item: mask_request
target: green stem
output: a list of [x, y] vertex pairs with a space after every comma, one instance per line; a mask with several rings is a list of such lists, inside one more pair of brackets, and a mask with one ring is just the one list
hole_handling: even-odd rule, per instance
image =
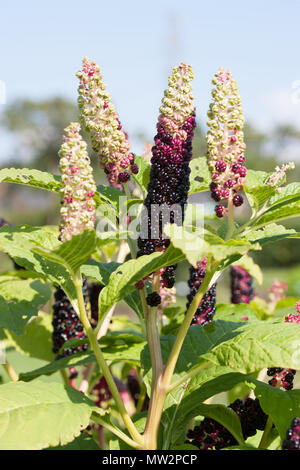
[[139, 444], [138, 444], [128, 436], [115, 426], [108, 423], [103, 419], [99, 416], [94, 413], [90, 416], [93, 421], [107, 429], [121, 439], [130, 446], [137, 449], [141, 449], [143, 447]]
[[167, 391], [167, 393], [169, 393], [173, 390], [177, 388], [181, 385], [183, 384], [196, 375], [201, 371], [205, 369], [211, 365], [211, 363], [207, 362], [205, 362], [205, 363], [193, 369], [182, 377], [176, 381], [171, 383], [168, 388]]
[[142, 382], [140, 382], [140, 392], [137, 405], [136, 406], [136, 413], [138, 413], [142, 411], [142, 408], [145, 400], [146, 394], [146, 387], [144, 383]]
[[18, 381], [18, 375], [15, 371], [13, 367], [12, 367], [10, 363], [7, 362], [3, 364], [3, 366], [7, 374], [11, 381], [16, 382]]
[[267, 447], [266, 446], [270, 431], [271, 431], [273, 424], [272, 418], [269, 415], [267, 421], [267, 422], [260, 442], [258, 447], [259, 449], [263, 449]]
[[[79, 310], [79, 316], [95, 355], [96, 359], [105, 378], [119, 411], [123, 421], [131, 436], [138, 444], [143, 445], [143, 439], [139, 432], [136, 429], [133, 422], [128, 414], [124, 404], [118, 391], [117, 387], [109, 369], [97, 340], [97, 338], [88, 320], [82, 292], [82, 280], [79, 272], [77, 276], [74, 280], [74, 282], [76, 289], [78, 305], [77, 311]], [[73, 308], [77, 307], [75, 303]]]
[[232, 202], [230, 198], [228, 201], [228, 228], [226, 236], [226, 240], [227, 240], [231, 239], [234, 231], [234, 207]]
[[145, 443], [145, 448], [151, 450], [156, 450], [157, 446], [157, 440], [160, 422], [166, 397], [169, 389], [175, 368], [183, 343], [189, 328], [193, 317], [204, 295], [208, 288], [217, 268], [216, 263], [209, 272], [208, 269], [203, 282], [196, 294], [187, 312], [184, 320], [180, 327], [163, 374], [159, 376], [155, 388], [152, 392], [144, 435]]
[[65, 369], [61, 369], [60, 372], [61, 375], [64, 383], [65, 385], [70, 386], [70, 381], [67, 373]]
[[210, 271], [207, 271], [203, 282], [197, 292], [191, 303], [189, 308], [186, 313], [184, 320], [180, 327], [176, 338], [170, 355], [166, 366], [163, 378], [163, 382], [167, 389], [170, 386], [172, 378], [179, 355], [180, 351], [189, 328], [193, 317], [201, 301], [203, 296], [208, 289], [211, 281], [214, 275], [218, 265], [214, 265]]

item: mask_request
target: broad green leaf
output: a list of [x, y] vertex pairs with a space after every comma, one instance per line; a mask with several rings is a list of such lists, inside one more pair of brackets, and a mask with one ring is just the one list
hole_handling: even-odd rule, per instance
[[139, 168], [139, 171], [137, 175], [134, 175], [134, 178], [137, 182], [141, 188], [144, 194], [148, 193], [147, 192], [147, 188], [149, 183], [150, 177], [151, 166], [143, 157], [139, 156], [135, 156], [135, 161]]
[[293, 229], [288, 229], [281, 225], [275, 223], [271, 223], [271, 224], [267, 226], [262, 229], [256, 230], [252, 230], [247, 234], [245, 235], [245, 239], [251, 242], [258, 242], [262, 245], [272, 242], [275, 242], [279, 240], [297, 235], [296, 231]]
[[15, 382], [0, 386], [0, 448], [7, 450], [34, 450], [46, 448], [50, 446], [65, 445], [79, 435], [81, 430], [88, 426], [91, 413], [96, 408], [92, 401], [76, 390], [58, 383], [47, 383], [37, 381], [33, 383]]
[[286, 219], [300, 216], [300, 199], [293, 202], [289, 200], [283, 200], [283, 201], [267, 209], [256, 221], [253, 227], [262, 227], [269, 224], [282, 220]]
[[282, 390], [259, 381], [253, 379], [253, 387], [255, 392], [255, 396], [259, 399], [261, 407], [265, 413], [271, 417], [280, 435], [281, 439], [285, 439], [287, 429], [290, 427], [292, 419], [300, 416], [300, 390], [292, 390], [290, 391]]
[[209, 190], [209, 186], [211, 181], [211, 177], [209, 169], [207, 163], [206, 157], [199, 157], [191, 160], [190, 165], [191, 170], [190, 177], [190, 185], [189, 194], [191, 194]]
[[[81, 273], [88, 277], [94, 278], [96, 280], [100, 283], [104, 285], [108, 284], [111, 273], [117, 269], [121, 264], [116, 262], [102, 263], [92, 260], [88, 263], [84, 264], [81, 268]], [[124, 296], [124, 301], [136, 312], [139, 317], [143, 317], [143, 310], [139, 293], [136, 289], [125, 297]]]
[[224, 320], [233, 322], [252, 321], [258, 321], [255, 310], [253, 309], [251, 305], [242, 303], [240, 304], [217, 304], [216, 312], [213, 320]]
[[297, 352], [299, 349], [300, 326], [296, 324], [284, 323], [259, 322], [249, 323], [245, 322], [244, 328], [240, 328], [240, 334], [216, 346], [209, 352], [201, 356], [217, 365], [229, 367], [234, 371], [238, 371], [247, 374], [266, 367], [279, 367], [296, 369], [300, 369], [300, 356]]
[[111, 273], [115, 271], [121, 264], [116, 262], [112, 262], [106, 263], [99, 262], [92, 260], [86, 263], [81, 266], [81, 273], [86, 276], [94, 279], [104, 286], [108, 284]]
[[0, 284], [0, 327], [5, 328], [18, 335], [20, 335], [24, 329], [28, 320], [32, 317], [38, 314], [39, 307], [45, 305], [51, 297], [51, 291], [48, 285], [39, 280], [33, 280], [29, 279], [25, 280], [13, 279], [15, 280], [2, 282]]
[[276, 192], [275, 187], [270, 186], [264, 183], [271, 173], [261, 172], [263, 171], [247, 170], [247, 176], [246, 181], [243, 186], [245, 192], [248, 200], [252, 208], [256, 211], [268, 201]]
[[198, 261], [202, 259], [205, 256], [211, 255], [216, 260], [220, 262], [234, 255], [245, 255], [250, 250], [260, 249], [259, 244], [253, 245], [249, 242], [241, 239], [224, 241], [219, 237], [212, 234], [205, 235], [201, 229], [194, 230], [192, 227], [186, 226], [178, 226], [175, 224], [167, 224], [164, 228], [164, 233], [171, 239], [173, 246], [179, 249], [186, 257], [189, 262], [194, 266], [196, 266]]
[[100, 196], [100, 200], [102, 198], [106, 201], [110, 203], [116, 210], [118, 212], [119, 210], [119, 206], [120, 198], [126, 198], [125, 194], [120, 190], [116, 188], [110, 186], [104, 185], [97, 185], [97, 190]]
[[[88, 351], [79, 353], [56, 360], [46, 365], [35, 370], [20, 374], [20, 380], [27, 382], [37, 378], [42, 375], [51, 375], [57, 371], [63, 369], [70, 367], [75, 367], [93, 362], [96, 362], [96, 358], [92, 352]], [[130, 363], [135, 366], [139, 366], [141, 352], [144, 348], [145, 342], [140, 342], [136, 343], [132, 343], [128, 345], [124, 344], [114, 344], [101, 348], [105, 359], [111, 363], [122, 362]]]
[[0, 171], [0, 182], [5, 182], [16, 183], [33, 187], [44, 190], [55, 192], [59, 192], [61, 188], [61, 177], [50, 173], [38, 170], [33, 169], [21, 168], [16, 169], [14, 168], [5, 168]]
[[291, 202], [300, 199], [300, 182], [295, 182], [281, 188], [279, 194], [278, 192], [272, 197], [270, 201], [270, 205], [273, 206], [276, 204], [280, 203], [283, 201], [289, 201]]
[[52, 315], [44, 312], [39, 312], [38, 316], [30, 319], [26, 325], [23, 333], [19, 336], [13, 332], [6, 331], [6, 334], [9, 339], [9, 345], [13, 345], [16, 350], [25, 355], [47, 361], [51, 361], [54, 359], [54, 355], [52, 351], [52, 332], [53, 328], [51, 323], [52, 319]]
[[164, 253], [156, 252], [149, 255], [142, 256], [137, 259], [130, 260], [126, 262], [111, 274], [108, 285], [101, 291], [99, 298], [99, 312], [102, 318], [112, 305], [124, 298], [132, 292], [134, 288], [134, 284], [142, 278], [163, 267], [169, 266], [178, 262], [184, 259], [184, 255], [179, 250], [171, 246]]
[[46, 450], [85, 450], [101, 450], [93, 438], [83, 432], [80, 432], [82, 433], [71, 442], [63, 446], [50, 447]]
[[61, 244], [52, 232], [38, 227], [32, 227], [25, 225], [13, 227], [3, 226], [0, 230], [0, 250], [8, 254], [13, 258], [16, 263], [30, 271], [34, 271], [41, 276], [62, 287], [70, 299], [74, 299], [76, 295], [74, 285], [66, 268], [59, 263], [48, 259], [33, 251], [37, 246], [41, 246], [45, 249], [50, 250], [55, 250]]
[[74, 236], [69, 240], [64, 243], [61, 243], [58, 247], [53, 250], [48, 250], [41, 246], [33, 247], [33, 251], [51, 261], [57, 262], [68, 270], [71, 275], [75, 275], [78, 270], [91, 256], [94, 252], [96, 247], [96, 232], [93, 230], [86, 230], [80, 234]]

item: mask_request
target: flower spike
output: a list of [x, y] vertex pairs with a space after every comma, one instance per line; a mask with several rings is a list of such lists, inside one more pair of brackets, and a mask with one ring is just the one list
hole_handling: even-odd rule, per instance
[[[244, 153], [246, 146], [244, 142], [243, 126], [244, 122], [240, 96], [238, 92], [236, 81], [232, 79], [232, 74], [221, 67], [217, 73], [216, 73], [212, 82], [216, 86], [212, 91], [213, 102], [210, 105], [208, 113], [209, 119], [207, 123], [209, 130], [206, 137], [208, 152], [208, 162], [212, 177], [212, 181], [210, 186], [212, 198], [217, 202], [225, 200], [231, 200], [235, 207], [242, 205], [243, 201], [242, 196], [238, 193], [242, 188], [247, 171], [244, 165], [245, 160]], [[218, 204], [215, 209], [217, 216], [221, 218], [226, 214], [226, 209], [222, 204]]]
[[85, 130], [90, 133], [93, 150], [98, 154], [100, 165], [104, 170], [107, 176], [109, 183], [115, 186], [121, 183], [126, 183], [130, 178], [130, 174], [138, 174], [138, 168], [134, 161], [134, 155], [130, 150], [130, 146], [127, 133], [122, 128], [119, 118], [111, 101], [111, 97], [105, 88], [99, 66], [93, 61], [86, 57], [83, 60], [83, 69], [77, 73], [80, 83], [78, 90], [79, 94], [78, 102], [80, 110], [80, 121]]
[[[169, 86], [163, 96], [157, 127], [157, 133], [154, 139], [155, 143], [152, 149], [151, 170], [147, 196], [144, 203], [145, 207], [145, 217], [146, 233], [138, 238], [139, 256], [153, 253], [155, 251], [164, 251], [170, 242], [163, 235], [163, 229], [162, 214], [164, 209], [176, 206], [170, 213], [170, 220], [172, 224], [176, 219], [179, 224], [183, 222], [184, 208], [187, 200], [189, 185], [189, 176], [190, 170], [189, 165], [192, 155], [192, 139], [194, 135], [195, 121], [195, 107], [193, 101], [192, 88], [190, 83], [193, 78], [193, 73], [191, 67], [182, 62], [178, 67], [174, 68], [168, 82]], [[175, 265], [162, 269], [160, 273], [163, 287], [172, 288], [175, 281]], [[158, 227], [153, 230], [156, 218]]]
[[71, 239], [73, 235], [77, 235], [85, 229], [93, 229], [95, 219], [94, 215], [95, 209], [95, 203], [93, 198], [96, 191], [96, 186], [93, 177], [92, 170], [86, 148], [86, 144], [80, 135], [80, 125], [77, 123], [71, 123], [65, 130], [64, 141], [59, 152], [60, 160], [59, 168], [61, 172], [63, 186], [61, 190], [63, 198], [61, 212], [60, 240], [64, 242]]

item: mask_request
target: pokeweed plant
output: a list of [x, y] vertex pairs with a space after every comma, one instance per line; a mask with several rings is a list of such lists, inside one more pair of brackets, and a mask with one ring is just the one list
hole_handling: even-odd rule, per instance
[[[208, 114], [207, 157], [192, 156], [192, 141], [196, 124], [191, 67], [183, 63], [173, 70], [162, 101], [152, 153], [151, 163], [131, 152], [128, 138], [107, 92], [98, 66], [86, 57], [78, 74], [80, 123], [71, 123], [66, 129], [59, 155], [61, 176], [36, 170], [7, 168], [0, 170], [0, 180], [54, 192], [61, 197], [61, 219], [59, 227], [12, 226], [1, 218], [0, 249], [11, 257], [17, 269], [0, 275], [0, 322], [3, 344], [45, 362], [41, 368], [17, 373], [9, 362], [2, 361], [11, 382], [0, 385], [0, 448], [7, 449], [75, 448], [80, 449], [192, 449], [196, 450], [273, 448], [299, 449], [300, 390], [292, 390], [295, 373], [300, 367], [300, 308], [297, 300], [273, 296], [269, 303], [254, 298], [253, 279], [262, 280], [262, 272], [249, 255], [252, 250], [261, 250], [265, 244], [300, 235], [280, 224], [282, 220], [300, 216], [300, 183], [285, 184], [285, 173], [293, 164], [286, 164], [271, 173], [246, 169], [242, 106], [236, 83], [229, 72], [222, 68], [214, 75], [212, 97]], [[96, 186], [86, 144], [80, 134], [80, 124], [90, 136], [92, 145], [109, 183]], [[189, 262], [188, 297], [183, 303], [175, 295], [176, 266], [183, 262]], [[217, 282], [226, 269], [231, 271], [232, 304], [216, 303]], [[215, 214], [210, 213], [211, 204], [205, 204], [204, 212], [192, 211], [188, 196], [208, 190], [216, 203]], [[227, 392], [233, 399], [228, 407], [211, 400], [221, 392]], [[238, 222], [237, 214], [248, 215], [241, 207], [246, 198], [252, 212], [244, 224]], [[131, 314], [118, 316], [115, 310], [124, 301]], [[60, 372], [62, 380], [44, 381], [39, 378]]]

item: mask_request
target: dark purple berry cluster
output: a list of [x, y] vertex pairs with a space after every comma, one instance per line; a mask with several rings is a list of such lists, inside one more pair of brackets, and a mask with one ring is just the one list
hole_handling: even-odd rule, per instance
[[[174, 223], [182, 224], [184, 215], [184, 208], [187, 200], [189, 185], [189, 178], [190, 170], [189, 165], [192, 155], [192, 138], [194, 134], [195, 122], [194, 115], [187, 118], [183, 128], [187, 133], [188, 136], [185, 142], [173, 137], [164, 130], [164, 128], [158, 123], [158, 132], [155, 138], [155, 145], [152, 150], [153, 157], [147, 196], [144, 203], [145, 207], [142, 222], [146, 228], [143, 238], [139, 236], [138, 243], [139, 250], [137, 256], [150, 254], [156, 251], [162, 251], [166, 249], [169, 244], [169, 240], [165, 239], [163, 235], [163, 229], [164, 223]], [[175, 280], [175, 273], [176, 265], [167, 267], [162, 274], [162, 285], [169, 288], [173, 287]], [[167, 214], [166, 208], [173, 206], [175, 205]]]
[[[138, 241], [139, 250], [136, 256], [147, 255], [157, 251], [165, 251], [170, 242], [163, 233], [165, 223], [175, 223], [182, 226], [184, 215], [184, 211], [188, 196], [190, 171], [189, 164], [192, 157], [192, 141], [196, 125], [195, 118], [195, 107], [193, 103], [192, 87], [189, 82], [193, 79], [192, 68], [183, 63], [175, 69], [169, 79], [169, 87], [165, 92], [160, 109], [160, 114], [157, 126], [157, 133], [154, 139], [154, 145], [152, 149], [151, 170], [147, 196], [144, 202], [144, 208], [141, 221], [141, 232]], [[162, 287], [172, 288], [175, 281], [175, 266], [166, 269], [162, 274]]]
[[[52, 338], [53, 344], [53, 352], [57, 354], [65, 342], [73, 338], [85, 338], [87, 337], [84, 331], [83, 326], [70, 301], [61, 287], [58, 287], [54, 293], [55, 301], [53, 307], [53, 318], [52, 322], [53, 328]], [[78, 352], [87, 350], [88, 346], [89, 345], [85, 344], [81, 346], [63, 349], [62, 353], [57, 358], [74, 354]], [[83, 283], [83, 293], [86, 305], [87, 303], [87, 289], [86, 282]]]
[[[189, 430], [187, 434], [188, 442], [196, 446], [201, 450], [218, 450], [235, 445], [237, 445], [237, 441], [225, 427], [213, 419], [209, 418], [205, 418], [201, 423], [192, 430]], [[248, 398], [244, 403], [238, 399], [228, 406], [237, 414], [240, 420], [244, 439], [246, 439], [256, 434], [257, 430], [264, 430], [267, 420], [267, 415], [263, 412], [257, 399]]]
[[291, 390], [293, 388], [293, 384], [295, 373], [296, 375], [296, 370], [292, 369], [287, 369], [276, 367], [272, 367], [274, 368], [269, 368], [267, 371], [267, 376], [272, 377], [268, 382], [270, 385], [276, 387], [279, 383], [281, 387], [282, 387], [287, 390]]
[[[192, 324], [198, 324], [205, 325], [212, 321], [214, 315], [216, 310], [216, 284], [213, 284], [209, 290], [205, 293], [198, 307], [192, 320]], [[204, 279], [206, 274], [207, 258], [205, 258], [198, 263], [197, 269], [190, 265], [190, 278], [188, 282], [190, 288], [190, 292], [187, 296], [188, 303], [187, 301], [186, 308], [188, 309], [193, 299], [202, 283]]]
[[151, 307], [155, 307], [159, 305], [160, 305], [161, 301], [161, 297], [157, 292], [153, 292], [149, 294], [148, 294], [146, 298], [146, 300], [147, 304]]
[[291, 427], [287, 430], [286, 437], [282, 444], [282, 450], [300, 450], [300, 418], [298, 417], [297, 417], [293, 419], [291, 423]]
[[248, 304], [254, 298], [253, 279], [251, 275], [243, 268], [240, 266], [234, 265], [236, 266], [232, 266], [230, 271], [231, 275], [231, 302], [234, 304], [244, 303]]

